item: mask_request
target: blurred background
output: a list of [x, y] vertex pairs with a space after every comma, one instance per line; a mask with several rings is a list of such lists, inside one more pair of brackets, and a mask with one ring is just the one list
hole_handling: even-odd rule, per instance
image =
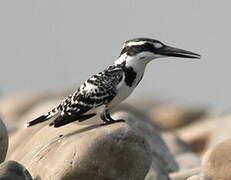
[[230, 109], [229, 95], [231, 86], [228, 80], [230, 73], [231, 60], [230, 47], [231, 33], [230, 18], [230, 1], [196, 0], [192, 1], [178, 0], [171, 1], [161, 0], [146, 0], [142, 1], [134, 0], [121, 0], [113, 1], [103, 0], [99, 1], [53, 0], [40, 0], [36, 1], [26, 0], [2, 0], [0, 4], [0, 55], [1, 63], [0, 70], [1, 94], [11, 94], [24, 91], [50, 89], [59, 89], [71, 87], [76, 87], [93, 73], [98, 73], [114, 61], [120, 52], [123, 42], [131, 38], [140, 37], [148, 37], [160, 40], [167, 44], [202, 54], [202, 60], [194, 60], [171, 58], [157, 60], [148, 66], [143, 80], [132, 96], [147, 95], [172, 99], [182, 103], [204, 105], [220, 111], [226, 111]]
[[[79, 177], [74, 175], [75, 168], [79, 161], [85, 165], [75, 172], [82, 174], [82, 170], [87, 170], [86, 174], [89, 180], [89, 172], [85, 162], [95, 162], [89, 167], [107, 176], [109, 171], [103, 173], [96, 165], [98, 157], [102, 157], [103, 167], [112, 167], [112, 162], [116, 162], [116, 167], [134, 175], [141, 170], [132, 170], [130, 164], [123, 152], [131, 152], [123, 148], [122, 152], [123, 158], [129, 166], [123, 169], [117, 162], [125, 162], [119, 160], [105, 161], [105, 157], [98, 154], [99, 150], [93, 150], [103, 144], [103, 155], [121, 151], [106, 145], [101, 127], [97, 130], [89, 128], [103, 122], [96, 116], [85, 122], [71, 124], [57, 130], [47, 126], [50, 121], [45, 122], [30, 128], [22, 128], [26, 122], [33, 120], [57, 105], [66, 96], [76, 88], [91, 75], [103, 70], [109, 65], [113, 63], [120, 53], [123, 43], [128, 39], [142, 37], [157, 39], [168, 45], [191, 51], [203, 55], [200, 60], [177, 58], [168, 58], [158, 59], [148, 65], [143, 79], [132, 95], [123, 103], [114, 110], [118, 111], [112, 116], [116, 119], [125, 119], [130, 128], [134, 130], [147, 141], [150, 146], [152, 155], [145, 154], [142, 159], [152, 160], [152, 164], [148, 171], [145, 180], [167, 179], [176, 180], [182, 180], [196, 174], [203, 174], [210, 179], [231, 179], [230, 151], [231, 147], [231, 106], [230, 99], [231, 85], [229, 81], [231, 62], [230, 44], [231, 20], [231, 1], [225, 0], [216, 1], [208, 0], [118, 0], [114, 1], [106, 0], [97, 1], [83, 0], [0, 0], [0, 145], [0, 180], [1, 176], [1, 163], [6, 159], [15, 160], [28, 167], [33, 176], [37, 173], [44, 180], [43, 176], [54, 177], [61, 173], [67, 177]], [[115, 132], [122, 133], [125, 126], [116, 125], [112, 128], [107, 127], [105, 138], [110, 138], [110, 144], [123, 144], [121, 139], [126, 137], [126, 142], [142, 142], [138, 139], [127, 138], [129, 133], [117, 134], [119, 138], [114, 137], [114, 128], [119, 127]], [[136, 153], [130, 156], [137, 168], [140, 155]], [[101, 141], [94, 142], [88, 138], [93, 135]], [[216, 146], [219, 148], [206, 155], [206, 151]], [[87, 152], [97, 152], [96, 159]], [[80, 131], [81, 139], [85, 138], [89, 141], [78, 141]], [[63, 139], [61, 144], [61, 139], [54, 144], [58, 137]], [[65, 139], [72, 136], [74, 141]], [[89, 151], [82, 147], [94, 148]], [[112, 143], [111, 139], [116, 139], [116, 143]], [[116, 171], [112, 168], [113, 177]], [[217, 145], [225, 140], [225, 144]], [[66, 152], [61, 157], [60, 152]], [[115, 159], [120, 156], [110, 156]], [[131, 150], [135, 147], [128, 145]], [[8, 147], [8, 136], [10, 140]]]

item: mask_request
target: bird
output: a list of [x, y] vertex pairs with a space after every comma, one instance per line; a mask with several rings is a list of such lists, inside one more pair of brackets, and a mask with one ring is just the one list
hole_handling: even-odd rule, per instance
[[65, 98], [54, 108], [50, 111], [31, 121], [26, 124], [27, 127], [50, 120], [49, 125], [57, 128], [76, 121], [81, 122], [91, 118], [96, 115], [99, 115], [104, 124], [109, 124], [124, 121], [123, 119], [114, 120], [111, 116], [110, 111], [128, 97], [142, 80], [146, 66], [150, 62], [158, 58], [169, 57], [189, 58], [200, 59], [200, 55], [189, 51], [177, 48], [166, 45], [158, 40], [147, 38], [136, 38], [125, 41], [120, 54], [113, 64], [108, 67], [104, 70], [92, 76], [81, 84], [74, 92]]

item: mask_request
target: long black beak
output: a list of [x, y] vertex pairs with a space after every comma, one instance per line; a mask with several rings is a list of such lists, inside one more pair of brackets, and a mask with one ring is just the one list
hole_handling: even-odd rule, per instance
[[194, 58], [199, 59], [201, 56], [198, 54], [188, 51], [181, 49], [176, 48], [168, 46], [165, 45], [165, 46], [159, 49], [158, 49], [156, 53], [160, 54], [161, 55], [172, 57], [190, 58]]

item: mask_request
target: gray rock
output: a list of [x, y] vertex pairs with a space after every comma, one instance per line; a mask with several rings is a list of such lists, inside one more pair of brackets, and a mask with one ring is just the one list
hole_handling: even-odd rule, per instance
[[175, 133], [171, 132], [163, 132], [162, 134], [161, 132], [161, 137], [162, 137], [164, 141], [167, 145], [171, 153], [175, 156], [179, 155], [180, 154], [188, 152], [192, 152], [192, 151], [189, 145], [177, 136]]
[[157, 129], [153, 128], [152, 124], [147, 121], [149, 120], [145, 120], [145, 117], [143, 117], [139, 114], [137, 114], [134, 112], [130, 113], [128, 108], [125, 113], [125, 111], [123, 111], [117, 112], [113, 114], [114, 119], [125, 119], [126, 121], [134, 130], [145, 138], [149, 144], [151, 148], [152, 153], [153, 161], [157, 161], [153, 164], [158, 164], [160, 169], [161, 169], [161, 172], [173, 172], [178, 170], [178, 166], [174, 158], [170, 152], [167, 146], [161, 137], [159, 132]]
[[200, 166], [201, 165], [201, 161], [199, 156], [194, 153], [190, 152], [186, 153], [185, 153], [178, 155], [175, 157], [177, 162], [178, 162], [178, 164], [180, 168], [180, 170], [192, 169]]
[[[114, 124], [104, 126], [100, 125], [84, 125], [72, 124], [59, 128], [52, 128], [48, 126], [36, 126], [23, 129], [17, 132], [12, 140], [11, 148], [13, 147], [9, 154], [9, 159], [14, 159], [26, 165], [34, 178], [45, 180], [49, 180], [53, 179], [58, 180], [68, 180], [72, 179], [89, 180], [87, 179], [96, 180], [126, 180], [130, 179], [135, 180], [140, 180], [144, 178], [150, 167], [152, 159], [150, 148], [148, 144], [143, 137], [142, 137], [129, 126], [125, 123], [116, 123]], [[13, 145], [15, 139], [17, 146]]]
[[6, 127], [1, 119], [0, 120], [0, 163], [4, 161], [5, 159], [8, 147], [8, 135]]
[[173, 172], [178, 170], [178, 166], [172, 155], [169, 150], [165, 143], [159, 134], [159, 131], [157, 127], [152, 125], [147, 118], [148, 117], [143, 116], [136, 111], [135, 112], [133, 108], [130, 108], [126, 107], [126, 112], [121, 110], [113, 114], [113, 118], [118, 119], [125, 119], [126, 121], [134, 130], [145, 138], [149, 144], [151, 148], [152, 156], [152, 163], [148, 173], [147, 174], [145, 178], [145, 180], [169, 180], [169, 175], [168, 177], [169, 172]]
[[22, 165], [15, 161], [7, 161], [1, 164], [0, 165], [0, 180], [32, 180], [32, 178], [30, 174], [23, 165]]

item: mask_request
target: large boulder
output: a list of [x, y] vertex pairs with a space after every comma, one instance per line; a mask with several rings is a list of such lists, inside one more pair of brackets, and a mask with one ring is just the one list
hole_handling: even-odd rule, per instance
[[[112, 115], [114, 119], [125, 119], [126, 121], [132, 129], [145, 138], [149, 144], [153, 155], [153, 159], [157, 159], [155, 163], [161, 165], [158, 167], [168, 173], [176, 171], [178, 170], [178, 166], [172, 155], [169, 150], [162, 138], [161, 138], [159, 130], [159, 127], [152, 123], [150, 123], [150, 121], [147, 116], [146, 116], [136, 108], [132, 106], [125, 104], [121, 104], [123, 105], [119, 105], [115, 110], [117, 112]], [[23, 118], [22, 122], [25, 122], [34, 118], [40, 114], [41, 114], [47, 111], [50, 107], [56, 105], [54, 104], [58, 102], [52, 101], [48, 101], [50, 102], [45, 102], [40, 104], [27, 113], [21, 118]], [[80, 123], [76, 123], [74, 124], [85, 125], [90, 125], [99, 123], [103, 123], [102, 122], [99, 118], [91, 118], [91, 119]], [[40, 126], [44, 126], [41, 124], [37, 125]]]
[[59, 128], [54, 128], [47, 126], [47, 122], [33, 127], [22, 129], [16, 133], [12, 140], [10, 147], [8, 158], [16, 160], [27, 166], [34, 178], [45, 180], [68, 180], [73, 179], [90, 180], [125, 180], [129, 179], [136, 180], [143, 180], [149, 169], [152, 159], [150, 147], [146, 140], [125, 123], [116, 123], [103, 126], [99, 124], [84, 125], [72, 124]]
[[22, 165], [15, 161], [7, 161], [1, 164], [0, 165], [0, 180], [32, 180], [32, 178], [30, 174], [23, 165]]
[[8, 147], [8, 135], [6, 127], [1, 119], [0, 120], [0, 163], [4, 161], [5, 159]]
[[[168, 173], [178, 170], [178, 165], [169, 151], [166, 145], [162, 139], [159, 134], [159, 127], [154, 124], [149, 122], [151, 121], [138, 109], [134, 107], [129, 105], [124, 104], [119, 106], [114, 110], [117, 110], [117, 113], [113, 114], [114, 119], [125, 119], [131, 128], [141, 136], [144, 137], [149, 144], [151, 148], [152, 156], [152, 164], [150, 169], [147, 175], [146, 179], [152, 179], [156, 176], [156, 179], [165, 179], [162, 177], [168, 177]], [[25, 122], [36, 117], [44, 112], [57, 102], [49, 101], [41, 103], [33, 108], [22, 117], [23, 118], [22, 122]], [[92, 119], [79, 123], [72, 124], [75, 126], [75, 124], [86, 125], [90, 125], [99, 123], [103, 122], [98, 118], [90, 118]], [[14, 142], [13, 148], [10, 148], [9, 154], [11, 154], [11, 150], [16, 148], [20, 141], [21, 140], [13, 140]], [[46, 125], [42, 124], [37, 125], [37, 127]], [[36, 133], [36, 128], [33, 133]], [[26, 138], [28, 137], [23, 137]]]

